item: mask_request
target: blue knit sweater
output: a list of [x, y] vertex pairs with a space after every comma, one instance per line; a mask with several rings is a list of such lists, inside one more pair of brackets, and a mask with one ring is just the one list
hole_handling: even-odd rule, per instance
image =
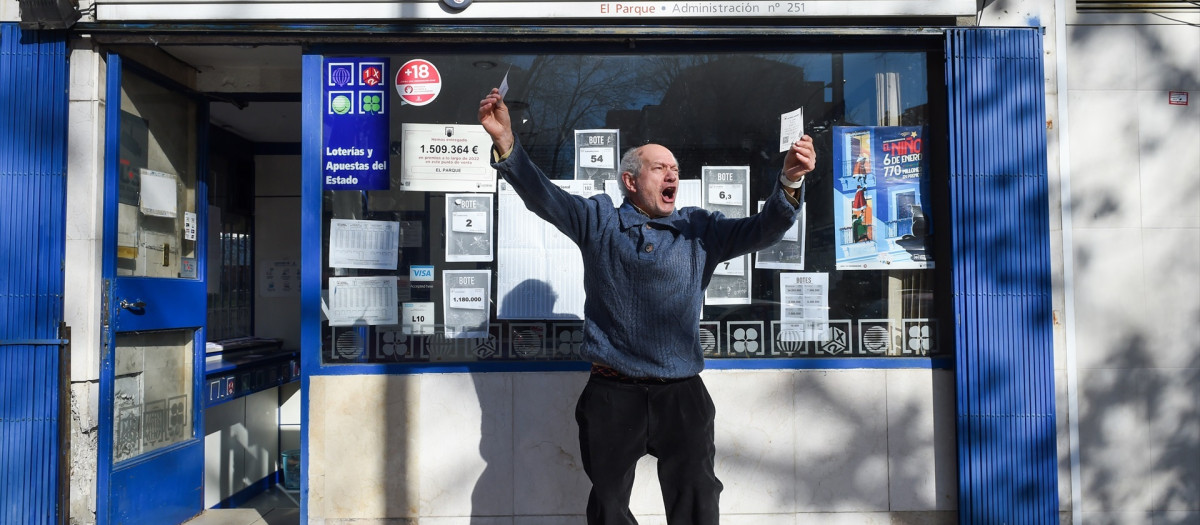
[[796, 209], [778, 187], [771, 193], [761, 213], [737, 220], [693, 206], [675, 210], [672, 215], [654, 220], [642, 214], [627, 201], [616, 209], [610, 197], [602, 193], [587, 199], [570, 194], [552, 183], [530, 159], [518, 142], [506, 159], [493, 164], [525, 202], [527, 209], [552, 224], [580, 247], [584, 264], [584, 338], [580, 352], [584, 358], [634, 377], [677, 378], [693, 376], [704, 368], [699, 329], [704, 292], [718, 263], [777, 243], [795, 219]]

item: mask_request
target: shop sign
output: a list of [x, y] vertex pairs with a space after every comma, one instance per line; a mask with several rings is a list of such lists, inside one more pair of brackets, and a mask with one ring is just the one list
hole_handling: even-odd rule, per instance
[[389, 188], [389, 176], [388, 95], [386, 81], [389, 62], [387, 58], [338, 58], [325, 58], [323, 72], [323, 117], [322, 166], [323, 188], [327, 190], [385, 190]]
[[933, 16], [967, 16], [976, 14], [976, 2], [972, 0], [808, 0], [804, 1], [758, 0], [739, 1], [719, 0], [545, 1], [427, 0], [378, 3], [359, 0], [316, 0], [309, 2], [267, 2], [263, 1], [231, 2], [212, 0], [126, 2], [113, 0], [100, 0], [95, 3], [97, 21], [214, 20], [341, 20], [353, 23], [365, 21], [426, 20], [565, 19], [591, 20], [602, 19], [686, 19], [846, 17]]

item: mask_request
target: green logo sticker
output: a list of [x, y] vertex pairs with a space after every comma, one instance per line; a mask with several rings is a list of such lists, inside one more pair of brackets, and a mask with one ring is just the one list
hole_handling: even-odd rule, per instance
[[361, 113], [367, 114], [380, 113], [382, 110], [382, 104], [381, 95], [375, 94], [373, 95], [363, 95], [361, 98]]
[[331, 102], [331, 110], [335, 113], [341, 115], [347, 114], [350, 111], [351, 107], [350, 99], [344, 95], [336, 95]]

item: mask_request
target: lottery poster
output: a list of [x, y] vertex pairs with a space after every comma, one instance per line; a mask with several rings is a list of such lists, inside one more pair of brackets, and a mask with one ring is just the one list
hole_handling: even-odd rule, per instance
[[934, 267], [930, 244], [932, 230], [929, 218], [928, 195], [928, 163], [923, 147], [924, 128], [912, 126], [888, 126], [884, 127], [834, 127], [834, 165], [833, 206], [835, 230], [836, 268], [840, 270], [915, 269]]
[[396, 325], [398, 321], [397, 281], [395, 276], [364, 276], [360, 277], [331, 277], [328, 281], [328, 305], [326, 313], [331, 326]]
[[592, 180], [595, 188], [603, 188], [606, 180], [619, 180], [619, 131], [602, 129], [575, 130], [575, 180]]
[[[796, 219], [781, 239], [773, 245], [756, 252], [754, 268], [763, 269], [804, 270], [804, 263], [806, 220], [806, 206], [802, 195], [800, 201], [800, 207]], [[758, 212], [761, 213], [766, 201], [758, 201]]]
[[491, 270], [445, 270], [443, 274], [443, 314], [446, 338], [488, 338], [491, 298]]
[[446, 262], [491, 262], [494, 256], [493, 238], [494, 228], [493, 224], [494, 194], [447, 194], [445, 199], [446, 205]]
[[827, 273], [779, 273], [781, 295], [780, 314], [781, 328], [780, 341], [828, 341], [829, 307], [828, 294], [829, 286]]
[[[750, 168], [746, 166], [703, 166], [702, 171], [702, 197], [703, 207], [710, 211], [723, 213], [728, 218], [743, 218], [750, 215], [749, 186]], [[705, 304], [711, 305], [724, 304], [750, 304], [751, 276], [750, 267], [748, 263], [749, 255], [742, 255], [718, 264], [705, 294]]]

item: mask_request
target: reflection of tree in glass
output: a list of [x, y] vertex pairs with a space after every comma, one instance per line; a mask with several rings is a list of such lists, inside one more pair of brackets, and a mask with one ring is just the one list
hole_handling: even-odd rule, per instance
[[718, 60], [722, 55], [713, 55], [658, 56], [653, 56], [642, 59], [644, 65], [640, 67], [637, 82], [649, 93], [656, 93], [656, 103], [684, 71]]
[[[536, 157], [553, 173], [570, 173], [573, 132], [578, 129], [618, 127], [622, 130], [622, 149], [647, 142], [692, 146], [726, 144], [743, 146], [746, 139], [758, 141], [769, 137], [772, 126], [763, 122], [777, 122], [779, 114], [813, 98], [807, 91], [816, 91], [819, 100], [820, 88], [797, 89], [804, 79], [803, 69], [760, 56], [712, 54], [708, 55], [655, 55], [638, 57], [620, 56], [601, 57], [580, 55], [538, 56], [530, 65], [525, 85], [529, 86], [524, 114], [517, 123], [519, 132]], [[771, 101], [773, 108], [759, 107], [749, 115], [742, 111], [718, 111], [750, 100]], [[734, 118], [736, 123], [715, 121]], [[727, 136], [731, 131], [738, 137]]]
[[[650, 135], [667, 137], [674, 144], [666, 144], [685, 165], [692, 156], [703, 155], [710, 156], [721, 151], [731, 156], [727, 160], [736, 165], [762, 155], [771, 158], [777, 151], [780, 115], [804, 106], [806, 121], [823, 113], [824, 83], [806, 81], [803, 69], [769, 58], [757, 56], [732, 54], [712, 57], [701, 63], [681, 69], [663, 95], [660, 104], [647, 118]], [[748, 157], [738, 150], [757, 153]]]
[[573, 150], [574, 130], [603, 127], [607, 111], [628, 104], [631, 88], [636, 88], [636, 84], [629, 82], [632, 64], [628, 59], [574, 55], [542, 56], [534, 60], [528, 73], [528, 120], [519, 130], [524, 137], [537, 137], [537, 147], [551, 159], [545, 166], [551, 172], [570, 173], [570, 154]]

